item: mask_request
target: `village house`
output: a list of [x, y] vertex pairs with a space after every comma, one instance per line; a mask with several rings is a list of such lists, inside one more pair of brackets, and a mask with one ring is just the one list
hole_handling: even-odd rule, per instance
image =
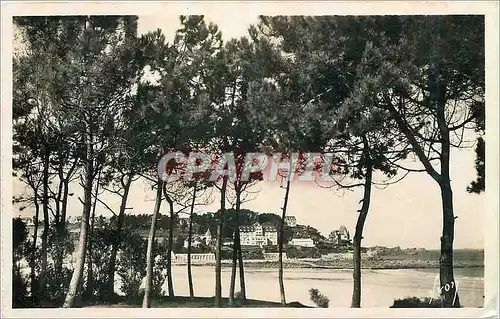
[[290, 227], [296, 227], [297, 223], [296, 217], [294, 216], [286, 216], [285, 219], [285, 224]]
[[241, 246], [258, 246], [273, 245], [277, 245], [277, 230], [273, 225], [269, 224], [262, 224], [256, 223], [250, 226], [239, 226], [241, 242]]
[[339, 229], [332, 232], [330, 236], [330, 240], [331, 240], [333, 244], [338, 245], [347, 244], [345, 243], [350, 243], [350, 236], [349, 232], [345, 226], [341, 225]]
[[[196, 234], [192, 236], [191, 245], [193, 247], [198, 247], [203, 243], [201, 242], [205, 242], [205, 244], [210, 245], [212, 244], [213, 238], [211, 233], [209, 229], [207, 229], [207, 232], [203, 235], [196, 235]], [[188, 239], [190, 238], [186, 238], [184, 241], [184, 248], [188, 249]]]

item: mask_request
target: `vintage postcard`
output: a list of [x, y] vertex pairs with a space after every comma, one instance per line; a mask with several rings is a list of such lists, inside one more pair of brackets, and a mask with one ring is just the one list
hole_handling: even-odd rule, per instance
[[323, 317], [498, 317], [498, 162], [499, 4], [494, 1], [446, 2], [433, 1], [213, 2], [2, 2], [2, 66], [1, 290], [2, 318], [102, 317], [285, 317]]

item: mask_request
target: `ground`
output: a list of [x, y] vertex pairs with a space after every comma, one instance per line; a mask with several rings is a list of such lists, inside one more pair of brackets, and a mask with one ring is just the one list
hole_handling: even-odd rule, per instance
[[[196, 297], [192, 300], [186, 296], [177, 296], [172, 298], [168, 297], [162, 297], [151, 301], [151, 308], [172, 308], [176, 307], [185, 308], [213, 308], [215, 303], [214, 297]], [[82, 307], [92, 307], [129, 308], [142, 307], [142, 300], [138, 300], [134, 302], [125, 302], [124, 300], [113, 303], [101, 303], [97, 302], [91, 305], [82, 305]], [[243, 305], [239, 302], [235, 302], [236, 304], [232, 307], [246, 307], [250, 308], [257, 307], [283, 307], [279, 302], [273, 302], [261, 300], [247, 299]], [[291, 302], [284, 307], [298, 308], [310, 308], [297, 302]], [[228, 298], [222, 298], [221, 305], [223, 307], [228, 307]]]

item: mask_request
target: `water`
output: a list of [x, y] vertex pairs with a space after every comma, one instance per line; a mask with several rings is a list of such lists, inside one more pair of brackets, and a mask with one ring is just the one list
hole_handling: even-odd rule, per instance
[[[390, 307], [394, 300], [408, 296], [429, 297], [433, 295], [433, 287], [438, 285], [437, 277], [438, 269], [400, 269], [396, 270], [362, 270], [362, 307]], [[311, 269], [285, 269], [284, 272], [286, 296], [287, 302], [297, 301], [306, 305], [315, 306], [310, 300], [308, 290], [312, 288], [316, 288], [330, 299], [330, 307], [350, 307], [352, 288], [352, 270]], [[260, 299], [279, 302], [280, 300], [277, 269], [259, 269], [247, 267], [245, 273], [247, 297], [253, 299]], [[455, 273], [455, 278], [458, 283], [461, 304], [465, 307], [483, 307], [484, 268], [456, 268]], [[209, 297], [214, 295], [214, 287], [215, 275], [213, 266], [193, 266], [192, 270], [193, 274], [194, 290], [196, 296], [205, 296]], [[186, 266], [172, 266], [175, 294], [189, 296]], [[223, 268], [222, 272], [223, 296], [228, 297], [231, 268]], [[239, 291], [239, 280], [237, 276], [236, 290]]]

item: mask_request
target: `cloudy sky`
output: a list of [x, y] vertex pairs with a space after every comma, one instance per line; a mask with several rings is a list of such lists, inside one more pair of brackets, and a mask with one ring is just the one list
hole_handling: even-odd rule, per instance
[[[438, 249], [442, 222], [442, 213], [439, 187], [426, 173], [414, 173], [399, 183], [381, 190], [374, 188], [370, 210], [365, 227], [363, 245], [368, 246], [379, 245], [409, 247], [421, 247]], [[344, 224], [353, 234], [357, 216], [358, 203], [362, 196], [362, 188], [342, 193], [331, 189], [323, 189], [309, 183], [292, 182], [288, 210], [290, 215], [297, 216], [298, 223], [317, 227], [324, 235]], [[458, 217], [456, 224], [455, 248], [483, 248], [483, 221], [485, 206], [484, 195], [469, 194], [465, 190], [469, 182], [475, 178], [473, 148], [452, 152], [452, 162], [451, 171], [455, 213]], [[278, 183], [262, 182], [254, 189], [261, 190], [255, 199], [244, 204], [243, 207], [260, 212], [270, 212], [279, 213], [283, 202], [284, 191]], [[242, 13], [229, 15], [219, 14], [207, 15], [206, 20], [216, 23], [222, 31], [224, 40], [245, 35], [249, 25], [258, 21], [257, 15]], [[180, 25], [177, 15], [154, 16], [139, 16], [139, 32], [143, 33], [160, 27], [166, 35], [168, 40], [173, 39], [174, 32]], [[139, 181], [132, 188], [128, 205], [137, 213], [151, 213], [154, 205], [154, 193], [146, 183]], [[77, 198], [83, 194], [76, 184], [73, 188], [75, 195], [70, 201], [70, 215], [81, 215], [82, 207]], [[114, 209], [118, 210], [120, 199], [109, 195], [103, 195], [103, 199]], [[211, 205], [197, 208], [200, 211], [216, 211], [219, 205], [217, 196]], [[25, 187], [18, 182], [14, 182], [14, 193], [19, 194]], [[105, 208], [98, 204], [98, 211], [105, 215], [109, 215]], [[165, 204], [161, 209], [163, 213], [167, 213], [167, 208]], [[29, 214], [28, 210], [22, 214]]]

